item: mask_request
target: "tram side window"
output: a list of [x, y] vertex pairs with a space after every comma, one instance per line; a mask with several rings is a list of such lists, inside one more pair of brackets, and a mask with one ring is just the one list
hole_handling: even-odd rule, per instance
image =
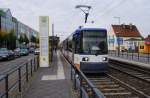
[[75, 49], [75, 53], [80, 53], [81, 51], [81, 43], [80, 38], [76, 38], [74, 41]]
[[72, 41], [70, 39], [68, 42], [68, 49], [71, 53], [72, 51]]
[[66, 46], [66, 50], [69, 50], [69, 46], [68, 48], [69, 44], [67, 39]]
[[68, 50], [68, 41], [66, 39], [64, 43], [66, 44], [64, 44], [65, 50]]

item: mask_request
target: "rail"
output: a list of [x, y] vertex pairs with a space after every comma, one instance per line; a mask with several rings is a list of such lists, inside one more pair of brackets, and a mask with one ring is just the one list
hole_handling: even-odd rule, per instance
[[14, 98], [11, 96], [22, 96], [22, 93], [24, 89], [25, 91], [25, 87], [28, 85], [26, 85], [29, 81], [29, 79], [33, 76], [33, 72], [36, 72], [39, 67], [39, 56], [35, 56], [35, 57], [20, 65], [13, 69], [12, 69], [5, 74], [4, 75], [0, 75], [0, 98]]
[[131, 51], [121, 52], [121, 50], [118, 54], [118, 51], [113, 50], [109, 50], [109, 55], [111, 56], [122, 57], [120, 58], [131, 59], [137, 61], [143, 62], [146, 63], [150, 63], [150, 53], [146, 53]]
[[[79, 86], [80, 96], [80, 98], [105, 98], [103, 94], [90, 82], [92, 81], [89, 81], [89, 80], [80, 69], [77, 69], [72, 63], [71, 66], [71, 79], [73, 82], [73, 86], [76, 91], [78, 86]], [[77, 80], [79, 80], [79, 83], [77, 83]]]

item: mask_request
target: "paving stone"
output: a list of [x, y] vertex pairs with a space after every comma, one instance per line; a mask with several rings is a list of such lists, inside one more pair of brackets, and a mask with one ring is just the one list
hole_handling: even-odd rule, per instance
[[[58, 55], [54, 54], [54, 62], [53, 62], [51, 67], [49, 68], [39, 68], [38, 72], [34, 75], [32, 83], [31, 83], [29, 88], [27, 92], [25, 92], [25, 94], [23, 98], [75, 98], [74, 94], [72, 93], [74, 93], [72, 89], [72, 86], [70, 78], [70, 66], [69, 64], [65, 62], [64, 58], [58, 53]], [[59, 59], [62, 63], [60, 64], [63, 64], [64, 71], [65, 77], [65, 79], [47, 80], [41, 80], [42, 76], [47, 75], [55, 75], [57, 74], [57, 70], [59, 65], [58, 64], [59, 60], [58, 62]], [[60, 58], [60, 59], [57, 58], [61, 57]]]

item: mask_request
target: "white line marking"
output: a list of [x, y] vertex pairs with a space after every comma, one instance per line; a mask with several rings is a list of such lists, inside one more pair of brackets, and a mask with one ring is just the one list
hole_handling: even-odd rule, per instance
[[41, 79], [42, 80], [64, 80], [65, 78], [65, 76], [63, 66], [59, 55], [57, 51], [58, 62], [58, 66], [57, 64], [58, 68], [57, 71], [57, 75], [43, 75]]

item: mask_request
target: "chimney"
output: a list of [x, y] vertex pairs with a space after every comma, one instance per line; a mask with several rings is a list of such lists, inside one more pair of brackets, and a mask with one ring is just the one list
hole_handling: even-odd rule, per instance
[[130, 30], [134, 29], [133, 28], [133, 24], [131, 22], [129, 25]]
[[127, 28], [126, 27], [125, 23], [123, 23], [122, 26], [123, 29]]

